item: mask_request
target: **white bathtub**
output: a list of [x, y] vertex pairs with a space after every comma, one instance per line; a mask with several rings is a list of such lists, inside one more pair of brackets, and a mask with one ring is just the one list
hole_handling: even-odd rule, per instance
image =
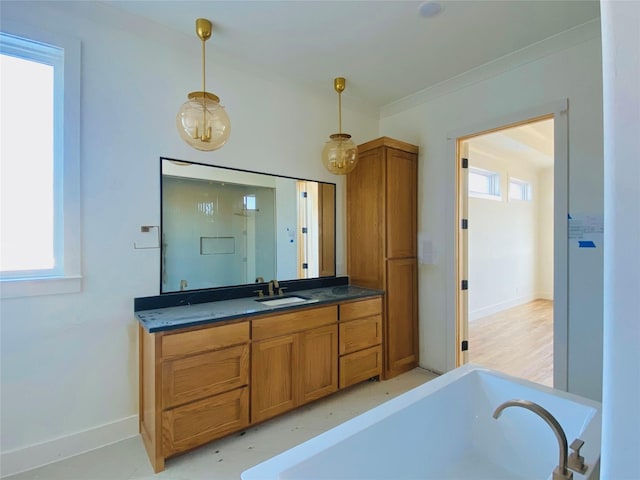
[[507, 400], [522, 399], [533, 401], [548, 410], [558, 421], [563, 428], [569, 444], [576, 438], [581, 438], [585, 443], [581, 451], [589, 468], [584, 475], [574, 473], [574, 480], [599, 478], [601, 404], [590, 400], [472, 365], [466, 365], [426, 383], [242, 473], [241, 480], [330, 480], [491, 479], [550, 479], [552, 470], [558, 465], [559, 449], [555, 434], [543, 419], [531, 411], [516, 407], [506, 408], [497, 421], [492, 415], [496, 407]]

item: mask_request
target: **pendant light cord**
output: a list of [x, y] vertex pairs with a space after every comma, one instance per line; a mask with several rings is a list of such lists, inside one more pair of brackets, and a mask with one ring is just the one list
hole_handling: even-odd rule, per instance
[[338, 103], [339, 107], [339, 133], [342, 134], [342, 129], [341, 124], [342, 126], [341, 117], [341, 92], [338, 92], [339, 99]]
[[206, 111], [207, 113], [206, 104], [206, 79], [205, 56], [205, 41], [203, 38], [202, 43], [202, 82], [203, 86], [202, 91], [202, 102], [203, 116], [202, 135], [201, 140], [204, 140], [207, 135], [206, 118]]
[[203, 98], [204, 100], [206, 88], [206, 84], [205, 79], [206, 81], [205, 73], [206, 75], [205, 64], [205, 40], [202, 40], [202, 70]]

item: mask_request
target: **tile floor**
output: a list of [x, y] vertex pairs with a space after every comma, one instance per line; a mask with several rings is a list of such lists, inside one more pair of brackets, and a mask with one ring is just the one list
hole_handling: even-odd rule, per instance
[[141, 440], [138, 436], [83, 454], [52, 464], [9, 477], [2, 480], [200, 480], [238, 480], [244, 470], [321, 433], [414, 387], [435, 378], [434, 373], [418, 368], [394, 378], [383, 382], [365, 382], [284, 415], [248, 429], [243, 433], [233, 435], [167, 461], [165, 471], [154, 475]]

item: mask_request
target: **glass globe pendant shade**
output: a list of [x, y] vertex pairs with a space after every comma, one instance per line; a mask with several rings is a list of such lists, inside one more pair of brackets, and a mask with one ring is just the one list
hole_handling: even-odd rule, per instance
[[353, 170], [357, 164], [357, 147], [351, 139], [351, 135], [342, 133], [330, 135], [330, 140], [325, 143], [322, 154], [322, 160], [324, 165], [331, 173], [338, 174], [347, 174]]
[[188, 101], [181, 106], [176, 117], [176, 124], [179, 135], [185, 142], [194, 148], [204, 151], [216, 150], [225, 144], [230, 134], [230, 120], [224, 108], [219, 102], [219, 98], [215, 95], [208, 92], [192, 92], [188, 94]]

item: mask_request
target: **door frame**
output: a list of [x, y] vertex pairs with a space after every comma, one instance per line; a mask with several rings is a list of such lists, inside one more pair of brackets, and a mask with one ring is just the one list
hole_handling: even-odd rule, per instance
[[455, 177], [454, 267], [451, 271], [453, 286], [448, 304], [454, 305], [455, 315], [450, 325], [448, 338], [452, 339], [453, 355], [448, 355], [448, 360], [453, 362], [452, 369], [465, 363], [467, 355], [461, 351], [461, 345], [465, 335], [468, 318], [466, 292], [461, 291], [461, 272], [465, 272], [464, 263], [468, 253], [466, 235], [462, 235], [461, 222], [461, 210], [463, 203], [463, 182], [460, 147], [464, 140], [499, 130], [550, 118], [554, 118], [554, 262], [554, 281], [553, 366], [554, 388], [568, 390], [568, 214], [569, 184], [568, 180], [569, 164], [568, 99], [562, 99], [548, 104], [517, 112], [498, 118], [492, 119], [451, 132], [447, 136], [449, 158], [455, 159]]

